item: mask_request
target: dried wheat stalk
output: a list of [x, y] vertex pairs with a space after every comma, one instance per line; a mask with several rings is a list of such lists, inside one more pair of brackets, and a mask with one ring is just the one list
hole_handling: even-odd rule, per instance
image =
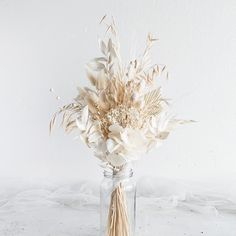
[[124, 189], [121, 182], [113, 191], [111, 195], [111, 199], [109, 209], [108, 219], [107, 232], [106, 236], [130, 236], [130, 231], [128, 214], [127, 209], [126, 198], [124, 190]]

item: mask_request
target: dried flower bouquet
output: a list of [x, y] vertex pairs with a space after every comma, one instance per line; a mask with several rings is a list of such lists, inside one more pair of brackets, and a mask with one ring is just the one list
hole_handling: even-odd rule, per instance
[[[138, 159], [141, 155], [158, 146], [165, 140], [176, 125], [189, 121], [179, 120], [170, 115], [168, 102], [162, 95], [160, 86], [153, 89], [156, 83], [155, 78], [162, 75], [169, 76], [165, 66], [157, 65], [151, 65], [150, 60], [150, 50], [155, 39], [148, 33], [146, 47], [141, 57], [129, 62], [126, 67], [122, 62], [120, 51], [120, 46], [114, 21], [110, 24], [106, 24], [109, 35], [107, 41], [100, 40], [99, 44], [101, 50], [102, 56], [93, 59], [88, 65], [87, 75], [92, 87], [78, 88], [78, 94], [72, 103], [64, 106], [54, 115], [50, 123], [50, 132], [54, 124], [58, 115], [62, 115], [62, 125], [67, 133], [75, 130], [79, 131], [81, 139], [94, 151], [94, 155], [100, 159], [104, 165], [109, 167], [119, 172], [129, 163]], [[118, 183], [112, 193], [108, 221], [107, 232], [107, 236], [130, 236], [125, 197], [122, 187], [122, 183]]]

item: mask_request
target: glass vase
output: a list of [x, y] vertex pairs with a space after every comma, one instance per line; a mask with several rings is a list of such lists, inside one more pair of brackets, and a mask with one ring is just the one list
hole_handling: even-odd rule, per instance
[[136, 183], [133, 177], [133, 172], [131, 168], [121, 171], [117, 171], [113, 169], [104, 171], [104, 177], [101, 183], [100, 188], [100, 236], [135, 236], [135, 228], [136, 206]]

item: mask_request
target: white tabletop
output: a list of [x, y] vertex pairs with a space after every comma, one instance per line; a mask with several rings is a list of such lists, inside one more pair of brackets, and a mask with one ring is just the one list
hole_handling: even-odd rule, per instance
[[[72, 181], [54, 183], [44, 180], [30, 181], [8, 180], [0, 181], [0, 236], [99, 236], [99, 210], [98, 185], [90, 182]], [[160, 179], [152, 180], [143, 179], [138, 182], [137, 213], [137, 236], [198, 236], [202, 235], [213, 236], [236, 236], [236, 213], [235, 194], [228, 188], [228, 192], [221, 192], [200, 186], [192, 185], [188, 185], [174, 181]]]

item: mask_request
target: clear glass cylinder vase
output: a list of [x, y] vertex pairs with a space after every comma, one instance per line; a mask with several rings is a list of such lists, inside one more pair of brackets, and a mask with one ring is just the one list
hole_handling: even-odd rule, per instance
[[104, 172], [104, 177], [101, 183], [100, 188], [100, 236], [135, 236], [135, 228], [136, 206], [136, 183], [133, 177], [133, 172], [131, 168], [124, 171], [106, 170]]

